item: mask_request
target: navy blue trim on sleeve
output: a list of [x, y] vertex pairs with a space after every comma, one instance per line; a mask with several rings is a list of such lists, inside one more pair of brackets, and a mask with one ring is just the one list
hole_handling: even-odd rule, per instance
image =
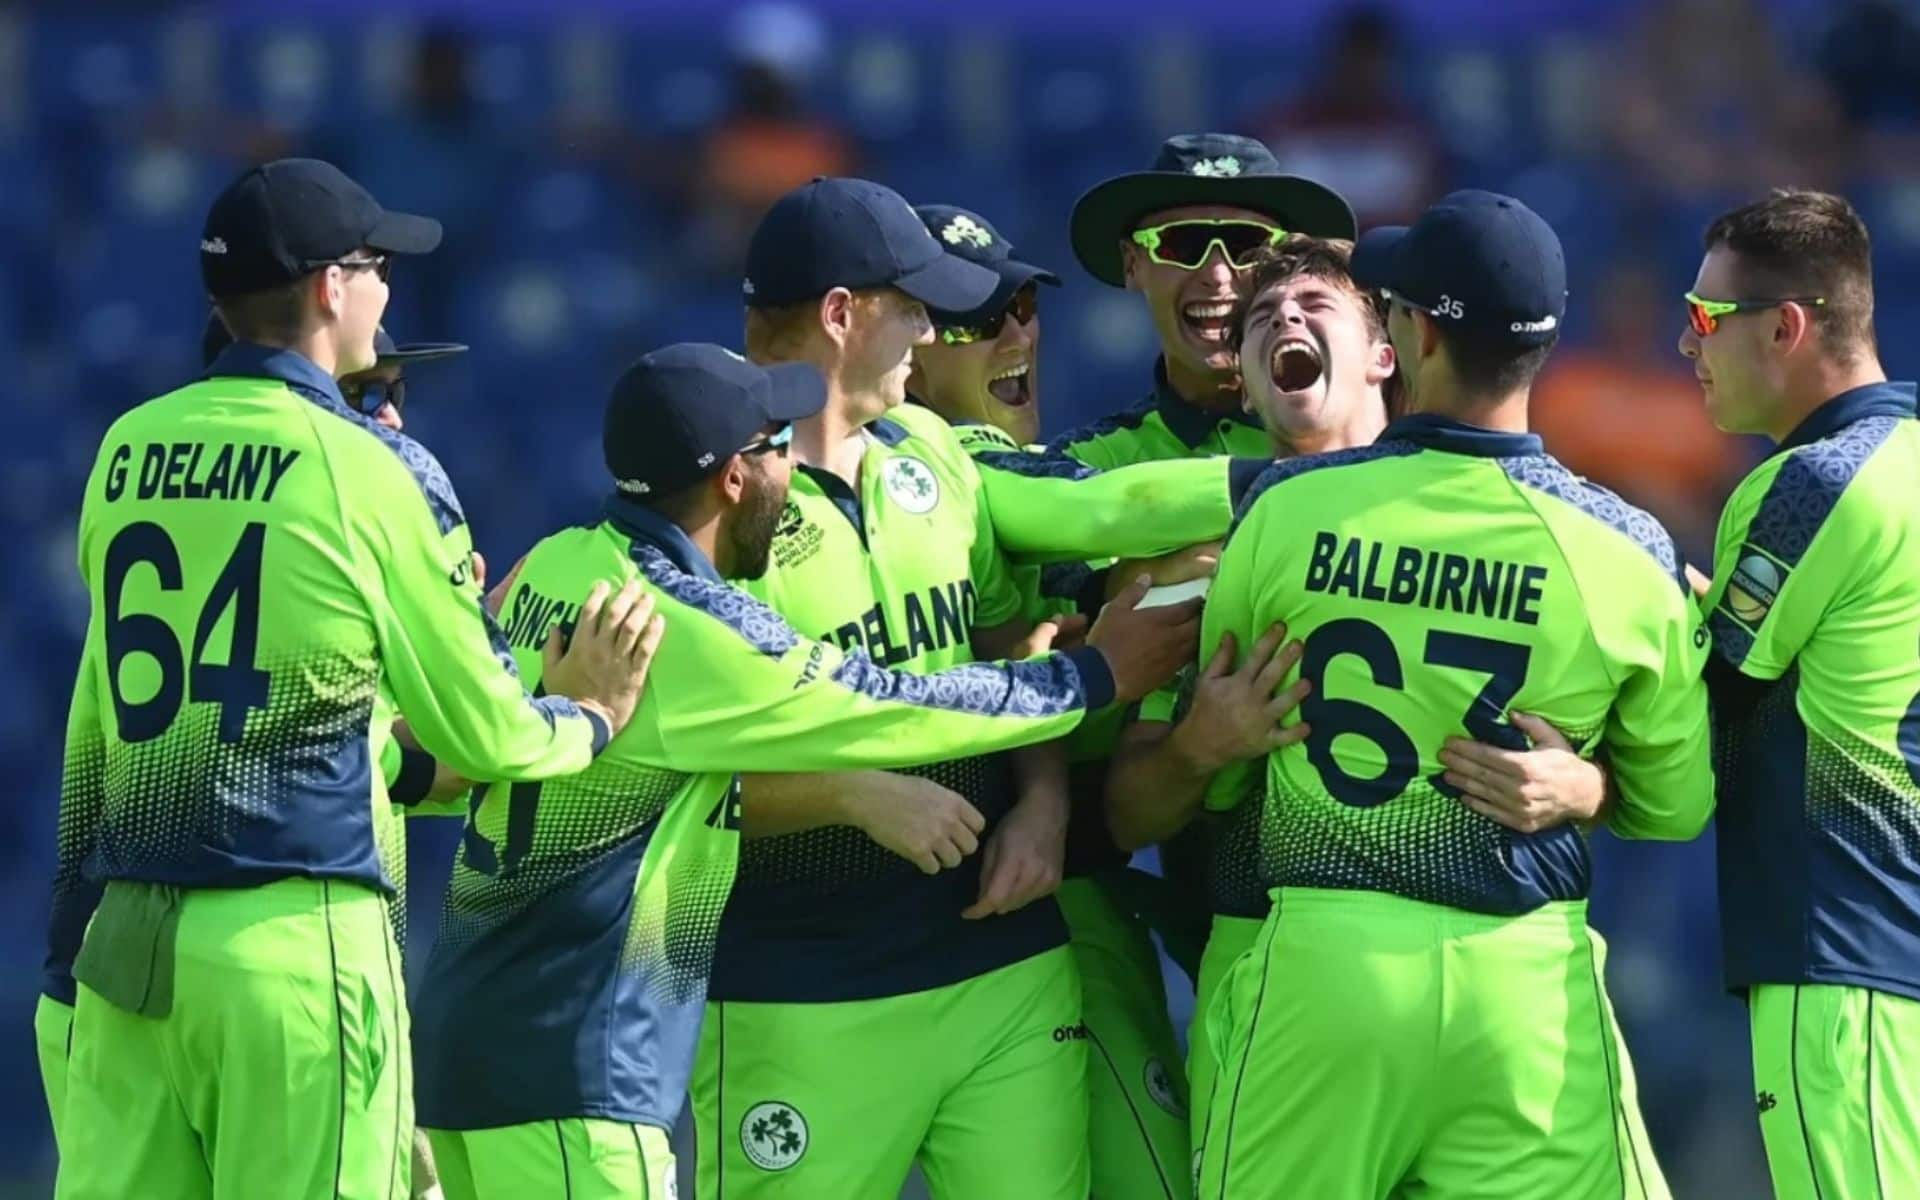
[[1117, 685], [1105, 655], [1095, 647], [1082, 646], [1062, 652], [1078, 671], [1086, 697], [1086, 711], [1091, 712], [1105, 707], [1113, 702], [1117, 694]]

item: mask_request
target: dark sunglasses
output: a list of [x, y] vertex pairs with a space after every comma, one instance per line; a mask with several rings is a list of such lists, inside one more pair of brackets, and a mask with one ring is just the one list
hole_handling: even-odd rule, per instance
[[1717, 330], [1720, 318], [1742, 312], [1761, 311], [1789, 303], [1798, 303], [1817, 307], [1826, 304], [1825, 297], [1791, 297], [1734, 301], [1718, 301], [1705, 299], [1689, 291], [1684, 297], [1686, 303], [1690, 328], [1699, 337], [1709, 336]]
[[788, 455], [793, 436], [793, 425], [788, 423], [766, 437], [750, 443], [738, 452], [748, 457], [777, 452], [783, 458]]
[[383, 405], [391, 404], [397, 413], [403, 411], [407, 387], [403, 377], [389, 382], [380, 380], [343, 382], [340, 386], [342, 396], [351, 407], [365, 415], [375, 415]]
[[1203, 266], [1215, 246], [1219, 247], [1228, 265], [1239, 271], [1252, 266], [1259, 252], [1280, 243], [1287, 236], [1284, 230], [1265, 223], [1241, 219], [1195, 219], [1177, 221], [1139, 229], [1132, 234], [1132, 241], [1145, 249], [1153, 262], [1194, 271]]
[[963, 345], [996, 339], [1002, 331], [1007, 317], [1011, 315], [1020, 325], [1030, 324], [1037, 314], [1037, 289], [1030, 284], [1019, 289], [1005, 307], [992, 317], [977, 325], [957, 324], [938, 324], [936, 328], [943, 343], [949, 345]]
[[381, 281], [386, 282], [390, 280], [393, 256], [382, 253], [367, 257], [319, 260], [309, 260], [306, 266], [311, 270], [317, 270], [329, 266], [338, 266], [346, 270], [374, 270]]

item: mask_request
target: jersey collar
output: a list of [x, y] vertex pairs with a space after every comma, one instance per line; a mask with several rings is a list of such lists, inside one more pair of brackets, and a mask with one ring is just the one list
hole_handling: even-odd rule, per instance
[[864, 426], [867, 433], [889, 448], [896, 447], [911, 435], [907, 428], [886, 417], [879, 417]]
[[1831, 436], [1847, 426], [1868, 417], [1885, 416], [1913, 418], [1916, 414], [1916, 384], [1912, 382], [1888, 382], [1870, 384], [1845, 391], [1825, 402], [1806, 417], [1781, 444], [1780, 449], [1789, 449]]
[[643, 505], [614, 492], [605, 500], [603, 511], [609, 523], [619, 532], [637, 542], [643, 542], [659, 550], [684, 573], [715, 583], [725, 582], [704, 552], [692, 542], [678, 525]]
[[1257, 430], [1263, 430], [1261, 422], [1242, 407], [1228, 413], [1214, 413], [1198, 408], [1182, 398], [1172, 389], [1167, 377], [1165, 361], [1163, 357], [1155, 362], [1153, 403], [1167, 428], [1190, 448], [1198, 448], [1214, 431], [1217, 423], [1222, 420], [1230, 420]]
[[322, 400], [343, 408], [347, 406], [335, 380], [308, 358], [293, 350], [237, 341], [222, 350], [200, 378], [231, 377], [269, 378], [280, 381], [311, 398]]
[[1401, 417], [1388, 425], [1379, 440], [1404, 440], [1426, 448], [1451, 453], [1492, 458], [1539, 456], [1545, 453], [1543, 443], [1538, 434], [1501, 432], [1473, 425], [1433, 413], [1415, 413]]

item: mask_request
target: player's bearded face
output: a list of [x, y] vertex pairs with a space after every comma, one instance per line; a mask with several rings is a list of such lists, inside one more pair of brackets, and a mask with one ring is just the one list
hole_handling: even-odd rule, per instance
[[[1231, 267], [1216, 246], [1199, 268], [1191, 269], [1153, 261], [1145, 249], [1129, 242], [1123, 247], [1127, 284], [1145, 297], [1164, 355], [1194, 373], [1230, 374], [1238, 370], [1238, 357], [1233, 347], [1232, 317], [1247, 285], [1248, 272]], [[1140, 227], [1194, 219], [1227, 219], [1270, 223], [1268, 218], [1247, 210], [1215, 205], [1196, 205], [1162, 211], [1142, 218]]]
[[1260, 416], [1270, 435], [1286, 440], [1343, 427], [1365, 408], [1384, 413], [1381, 384], [1392, 371], [1392, 349], [1375, 335], [1361, 299], [1342, 282], [1304, 275], [1278, 282], [1253, 299], [1247, 315], [1241, 354], [1243, 382], [1249, 408]]
[[769, 565], [771, 548], [787, 495], [791, 471], [789, 459], [777, 453], [750, 456], [746, 460], [746, 488], [740, 501], [730, 513], [726, 534], [729, 544], [733, 577], [750, 580], [764, 577]]
[[997, 427], [1023, 445], [1036, 440], [1039, 430], [1037, 363], [1040, 328], [1038, 312], [1028, 308], [1032, 319], [1023, 323], [1011, 310], [1005, 315], [998, 336], [963, 344], [947, 344], [937, 332], [931, 341], [915, 350], [921, 398], [948, 420], [985, 423]]

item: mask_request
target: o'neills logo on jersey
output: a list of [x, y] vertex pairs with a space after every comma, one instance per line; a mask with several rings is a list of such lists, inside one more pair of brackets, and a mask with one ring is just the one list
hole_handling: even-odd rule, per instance
[[1734, 569], [1724, 596], [1725, 605], [1738, 620], [1750, 626], [1756, 626], [1763, 622], [1776, 599], [1784, 580], [1781, 570], [1774, 561], [1749, 547]]
[[902, 604], [905, 631], [893, 628], [884, 609], [877, 603], [857, 621], [850, 621], [817, 639], [834, 644], [843, 650], [861, 649], [878, 665], [899, 666], [923, 654], [967, 643], [977, 601], [975, 585], [969, 578], [927, 589], [924, 593], [908, 592]]
[[930, 512], [939, 503], [940, 493], [938, 481], [929, 466], [918, 458], [903, 455], [889, 459], [883, 471], [883, 484], [889, 496], [905, 511], [918, 515]]

